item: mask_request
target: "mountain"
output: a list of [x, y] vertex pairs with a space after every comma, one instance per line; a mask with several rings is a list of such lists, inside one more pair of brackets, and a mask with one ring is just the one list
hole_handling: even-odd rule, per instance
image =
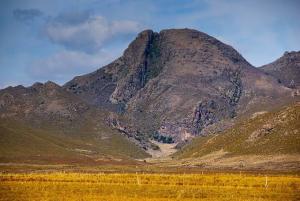
[[1, 162], [10, 162], [14, 161], [21, 162], [27, 161], [36, 162], [81, 163], [100, 163], [104, 161], [119, 161], [123, 159], [130, 160], [130, 158], [142, 158], [148, 156], [140, 147], [129, 140], [127, 136], [122, 135], [105, 124], [105, 119], [107, 112], [99, 109], [87, 104], [75, 95], [66, 91], [58, 85], [52, 82], [46, 82], [45, 84], [37, 83], [32, 86], [27, 88], [22, 86], [13, 87], [9, 87], [0, 91], [0, 142], [1, 146], [0, 151], [0, 158]]
[[296, 52], [297, 51], [294, 51], [290, 52], [285, 52], [284, 55], [275, 61], [269, 64], [265, 65], [259, 68], [268, 74], [276, 78], [279, 83], [281, 83], [287, 87], [292, 88], [299, 88], [300, 86], [300, 51]]
[[281, 84], [273, 77], [252, 66], [233, 48], [204, 33], [189, 29], [167, 29], [158, 33], [148, 30], [141, 32], [125, 51], [122, 56], [110, 64], [92, 73], [75, 78], [63, 86], [66, 90], [77, 95], [88, 103], [111, 111], [108, 121], [112, 127], [141, 142], [147, 147], [150, 139], [168, 143], [185, 141], [199, 135], [205, 134], [204, 131], [207, 127], [248, 115], [262, 109], [270, 109], [295, 99], [292, 95], [292, 89], [286, 87]]
[[206, 34], [193, 29], [167, 29], [158, 33], [148, 30], [141, 32], [118, 59], [94, 72], [74, 78], [61, 87], [53, 82], [37, 83], [30, 87], [17, 86], [0, 90], [0, 116], [1, 144], [0, 155], [1, 161], [22, 161], [26, 160], [47, 161], [87, 161], [95, 163], [107, 160], [116, 161], [127, 159], [149, 157], [149, 153], [159, 149], [157, 142], [182, 145], [196, 136], [202, 136], [226, 130], [241, 120], [249, 118], [254, 112], [270, 111], [287, 104], [299, 100], [296, 90], [286, 86], [272, 75], [252, 66], [233, 48]]
[[294, 103], [272, 112], [266, 112], [266, 111], [253, 114], [251, 118], [241, 121], [231, 128], [224, 132], [217, 135], [211, 135], [203, 137], [198, 137], [184, 147], [172, 157], [179, 159], [183, 159], [196, 162], [209, 163], [216, 165], [239, 165], [241, 161], [248, 163], [248, 165], [261, 165], [264, 163], [266, 169], [271, 166], [281, 166], [281, 169], [290, 169], [296, 165], [296, 170], [299, 170], [300, 138], [300, 102]]

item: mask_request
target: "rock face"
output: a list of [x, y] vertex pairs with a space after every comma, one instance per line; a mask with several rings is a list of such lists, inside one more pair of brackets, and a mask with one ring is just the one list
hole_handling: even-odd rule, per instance
[[153, 64], [152, 58], [156, 56], [155, 50], [157, 41], [157, 34], [150, 30], [146, 30], [139, 34], [135, 41], [133, 41], [125, 51], [123, 56], [106, 66], [90, 74], [77, 77], [64, 85], [65, 89], [79, 95], [80, 96], [89, 103], [113, 110], [122, 110], [122, 106], [127, 102], [142, 88], [143, 88], [149, 79], [158, 75], [159, 70]]
[[277, 103], [281, 97], [291, 98], [291, 89], [285, 87], [271, 76], [252, 66], [233, 48], [204, 33], [189, 29], [170, 29], [156, 33], [150, 30], [142, 31], [125, 51], [122, 56], [110, 64], [92, 73], [75, 78], [63, 86], [65, 89], [78, 95], [88, 103], [107, 109], [116, 114], [108, 118], [109, 123], [126, 134], [144, 142], [150, 138], [159, 139], [168, 139], [167, 142], [181, 142], [194, 136], [203, 134], [203, 129], [212, 124], [256, 111], [260, 107], [269, 106]]
[[265, 65], [260, 68], [262, 70], [268, 74], [271, 75], [276, 78], [279, 83], [281, 83], [287, 87], [292, 88], [299, 88], [300, 86], [300, 51], [296, 52], [297, 51], [294, 51], [290, 52], [285, 52], [284, 55], [275, 61], [269, 64]]

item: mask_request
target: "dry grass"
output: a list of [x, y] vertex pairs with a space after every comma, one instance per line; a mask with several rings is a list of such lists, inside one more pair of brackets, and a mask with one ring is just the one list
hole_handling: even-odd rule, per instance
[[196, 138], [173, 155], [177, 158], [183, 159], [188, 158], [198, 158], [221, 150], [235, 156], [246, 155], [277, 155], [290, 154], [288, 155], [300, 154], [300, 101], [287, 107], [282, 108], [279, 110], [259, 115], [253, 118], [238, 122], [231, 128], [217, 135], [210, 135]]
[[176, 200], [192, 201], [193, 200], [229, 200], [233, 201], [237, 200], [246, 201], [261, 200], [259, 201], [274, 200], [286, 201], [300, 199], [300, 179], [298, 176], [280, 175], [267, 176], [267, 184], [266, 184], [266, 175], [235, 174], [173, 174], [95, 174], [73, 173], [52, 173], [50, 174], [0, 174], [0, 200], [43, 200], [88, 201], [121, 201], [125, 200], [134, 201], [153, 201], [159, 200], [163, 201]]

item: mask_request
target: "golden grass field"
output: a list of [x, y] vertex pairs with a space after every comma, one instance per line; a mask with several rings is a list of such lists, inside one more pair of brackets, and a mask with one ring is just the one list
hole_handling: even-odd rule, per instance
[[99, 173], [95, 174], [87, 173], [29, 173], [25, 174], [16, 173], [12, 174], [0, 174], [0, 201], [20, 200], [53, 201], [61, 200], [66, 201], [158, 201], [181, 200], [186, 201], [201, 200], [214, 201], [223, 200], [234, 201], [238, 200], [243, 201], [248, 201], [258, 200], [262, 201], [273, 200], [287, 201], [292, 200], [300, 200], [300, 177], [293, 175], [262, 175], [230, 173], [185, 174], [149, 174], [119, 173], [109, 174]]

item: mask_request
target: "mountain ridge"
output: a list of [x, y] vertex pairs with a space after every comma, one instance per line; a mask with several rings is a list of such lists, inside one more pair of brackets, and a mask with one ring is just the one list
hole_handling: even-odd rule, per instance
[[100, 164], [107, 160], [107, 163], [121, 161], [125, 159], [129, 161], [133, 158], [142, 158], [148, 156], [143, 149], [140, 148], [137, 142], [134, 142], [127, 137], [112, 129], [105, 124], [106, 111], [87, 104], [75, 95], [66, 91], [61, 87], [53, 82], [49, 82], [43, 83], [36, 83], [27, 88], [22, 86], [10, 87], [0, 91], [0, 134], [1, 138], [0, 161], [17, 161], [38, 162], [79, 163]]
[[[142, 31], [124, 52], [124, 54], [111, 63], [93, 72], [76, 77], [61, 86], [49, 81], [45, 83], [36, 83], [29, 87], [17, 86], [0, 90], [0, 113], [2, 119], [19, 120], [35, 129], [48, 129], [71, 136], [93, 135], [95, 140], [101, 144], [98, 138], [110, 136], [106, 132], [111, 132], [131, 142], [122, 141], [124, 146], [139, 146], [131, 153], [133, 157], [147, 157], [145, 151], [159, 149], [151, 140], [166, 143], [184, 143], [200, 135], [222, 131], [234, 125], [237, 119], [248, 118], [252, 113], [273, 109], [299, 99], [296, 90], [286, 86], [273, 75], [253, 66], [232, 47], [202, 32], [191, 29], [167, 29], [157, 33], [151, 30]], [[88, 130], [85, 125], [91, 125]], [[142, 153], [137, 154], [138, 150]]]

